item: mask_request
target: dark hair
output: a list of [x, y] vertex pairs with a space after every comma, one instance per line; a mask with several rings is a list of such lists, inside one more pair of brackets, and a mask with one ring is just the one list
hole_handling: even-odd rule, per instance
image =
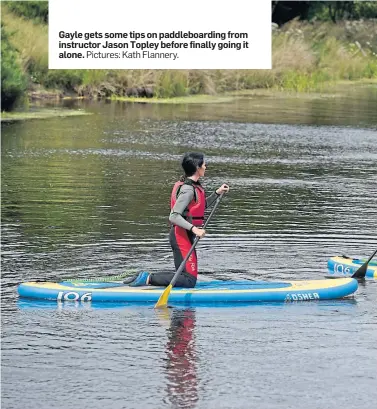
[[183, 181], [187, 177], [194, 175], [198, 168], [199, 168], [203, 165], [204, 161], [204, 154], [199, 152], [187, 152], [189, 153], [185, 153], [182, 159], [181, 165], [185, 173], [185, 174], [181, 176], [180, 180]]

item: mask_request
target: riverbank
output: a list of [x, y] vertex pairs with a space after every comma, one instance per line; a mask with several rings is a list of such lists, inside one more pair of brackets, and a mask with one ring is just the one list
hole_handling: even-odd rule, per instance
[[121, 101], [133, 103], [152, 104], [214, 104], [221, 103], [230, 102], [240, 97], [241, 96], [234, 93], [222, 93], [224, 94], [210, 95], [203, 94], [195, 95], [189, 95], [180, 97], [162, 98], [154, 98], [126, 97], [113, 96], [106, 99], [114, 101]]
[[[265, 89], [241, 90], [228, 92], [217, 95], [201, 95], [167, 98], [152, 98], [118, 97], [114, 96], [107, 99], [116, 102], [123, 102], [133, 104], [189, 105], [196, 104], [204, 105], [217, 104], [225, 104], [235, 102], [241, 99], [248, 99], [257, 101], [264, 99], [284, 100], [297, 99], [304, 101], [324, 100], [342, 98], [348, 92], [354, 90], [368, 88], [377, 90], [377, 79], [365, 79], [356, 81], [340, 81], [336, 83], [328, 84], [322, 91], [301, 93], [290, 90], [281, 90], [277, 88]], [[33, 106], [32, 104], [29, 111], [24, 111], [2, 112], [1, 117], [1, 122], [10, 122], [23, 121], [35, 119], [47, 119], [55, 117], [68, 117], [88, 115], [93, 114], [82, 110], [75, 110], [60, 108], [51, 108], [50, 104], [52, 97], [51, 93], [46, 94], [46, 99], [44, 99], [42, 92]], [[78, 97], [72, 96], [61, 98], [61, 101], [66, 100], [87, 100], [90, 98], [84, 97]], [[55, 102], [59, 105], [59, 98], [55, 98]]]
[[121, 97], [113, 96], [107, 99], [115, 101], [120, 101], [133, 103], [152, 104], [209, 104], [224, 103], [236, 100], [241, 98], [254, 97], [283, 98], [318, 99], [319, 98], [334, 98], [343, 94], [345, 90], [355, 87], [366, 87], [377, 88], [377, 78], [349, 81], [328, 82], [319, 87], [314, 90], [305, 92], [299, 92], [288, 89], [282, 89], [278, 87], [237, 90], [226, 92], [221, 94], [213, 95], [199, 94], [201, 95], [191, 95], [182, 97], [162, 98], [153, 98]]
[[[11, 12], [6, 5], [2, 4], [2, 20], [11, 45], [18, 50], [20, 63], [28, 84], [27, 94], [31, 100], [36, 88], [42, 97], [53, 89], [59, 99], [70, 97], [83, 97], [93, 99], [125, 99], [139, 103], [140, 97], [144, 100], [174, 103], [170, 98], [191, 97], [193, 102], [197, 97], [206, 102], [202, 95], [212, 96], [217, 98], [227, 92], [247, 90], [273, 89], [303, 93], [315, 91], [320, 91], [330, 83], [377, 78], [377, 24], [376, 20], [344, 21], [335, 24], [328, 22], [302, 22], [292, 21], [279, 28], [273, 24], [272, 47], [273, 68], [269, 70], [48, 70], [48, 25], [41, 23], [37, 23], [20, 17]], [[188, 98], [185, 103], [190, 103]]]

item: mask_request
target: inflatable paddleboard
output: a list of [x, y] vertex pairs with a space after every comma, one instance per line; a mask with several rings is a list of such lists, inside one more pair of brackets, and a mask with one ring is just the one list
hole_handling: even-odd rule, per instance
[[[366, 259], [360, 259], [352, 258], [345, 256], [340, 256], [336, 257], [333, 257], [328, 260], [328, 269], [330, 274], [339, 277], [343, 277], [352, 276], [352, 274], [366, 262]], [[371, 278], [377, 279], [377, 261], [370, 261], [366, 273], [366, 278]]]
[[[285, 302], [329, 300], [342, 298], [352, 294], [358, 289], [358, 281], [352, 278], [341, 278], [320, 280], [271, 282], [261, 281], [218, 281], [198, 282], [194, 289], [172, 288], [169, 298], [169, 305], [179, 304], [190, 305], [206, 305], [220, 303]], [[28, 282], [19, 285], [18, 290], [19, 296], [23, 298], [46, 300], [61, 302], [71, 301], [76, 302], [118, 302], [155, 304], [165, 288], [149, 286], [141, 287], [130, 287], [122, 283], [84, 282]]]

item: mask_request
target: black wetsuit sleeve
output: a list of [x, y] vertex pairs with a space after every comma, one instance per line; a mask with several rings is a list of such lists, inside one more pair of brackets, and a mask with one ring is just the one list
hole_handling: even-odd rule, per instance
[[173, 224], [183, 228], [190, 231], [193, 226], [190, 222], [186, 220], [183, 216], [188, 206], [194, 198], [194, 188], [189, 185], [182, 185], [175, 204], [171, 212], [169, 217], [169, 221]]

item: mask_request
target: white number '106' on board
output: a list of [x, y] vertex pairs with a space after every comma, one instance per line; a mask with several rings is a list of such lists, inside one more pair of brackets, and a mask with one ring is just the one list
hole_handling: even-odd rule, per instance
[[334, 272], [338, 274], [349, 275], [353, 274], [353, 272], [354, 272], [352, 268], [344, 266], [341, 264], [335, 264], [334, 267]]
[[84, 301], [82, 302], [91, 301], [92, 299], [92, 293], [88, 293], [82, 294], [80, 297], [80, 294], [76, 292], [66, 292], [60, 291], [57, 296], [57, 301]]

